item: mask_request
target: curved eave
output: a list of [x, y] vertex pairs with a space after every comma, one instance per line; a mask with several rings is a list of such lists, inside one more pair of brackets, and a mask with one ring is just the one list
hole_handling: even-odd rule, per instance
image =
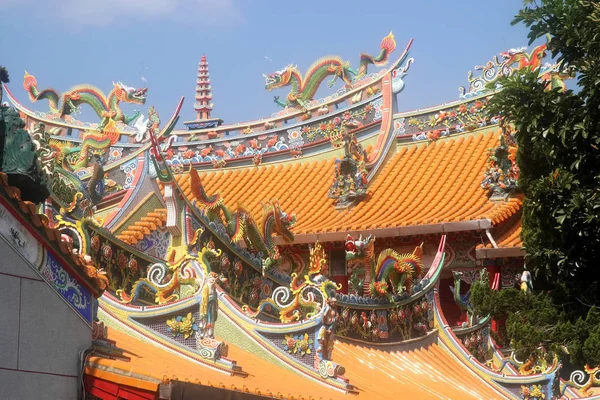
[[511, 248], [490, 248], [476, 249], [476, 258], [479, 259], [509, 258], [510, 257], [524, 257], [526, 253], [523, 247], [513, 247]]
[[[488, 219], [473, 220], [453, 222], [447, 222], [435, 224], [427, 224], [388, 228], [359, 230], [359, 231], [328, 232], [311, 234], [299, 234], [294, 236], [294, 244], [313, 243], [317, 241], [322, 242], [342, 242], [346, 240], [348, 234], [354, 237], [372, 235], [378, 238], [435, 234], [445, 234], [453, 232], [481, 230], [492, 228], [492, 221]], [[274, 238], [275, 244], [280, 245], [286, 244], [282, 238], [278, 236]]]

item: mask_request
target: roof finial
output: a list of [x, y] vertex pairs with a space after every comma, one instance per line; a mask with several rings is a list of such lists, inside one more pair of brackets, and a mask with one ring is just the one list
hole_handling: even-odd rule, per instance
[[196, 83], [196, 91], [194, 107], [196, 114], [196, 120], [184, 122], [189, 130], [215, 128], [222, 124], [222, 119], [211, 117], [211, 113], [214, 105], [211, 103], [212, 97], [207, 59], [205, 54], [202, 54], [198, 67], [198, 71]]

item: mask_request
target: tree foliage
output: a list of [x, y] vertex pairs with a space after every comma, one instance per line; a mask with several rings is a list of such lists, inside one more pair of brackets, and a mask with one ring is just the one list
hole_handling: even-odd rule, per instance
[[494, 96], [489, 105], [490, 111], [503, 115], [503, 123], [515, 127], [518, 146], [517, 161], [520, 171], [518, 185], [525, 195], [522, 220], [522, 236], [528, 269], [533, 270], [535, 287], [545, 292], [537, 295], [481, 293], [477, 301], [481, 311], [489, 309], [495, 316], [507, 315], [506, 333], [517, 350], [523, 353], [531, 352], [537, 340], [551, 350], [566, 344], [574, 362], [600, 364], [600, 314], [597, 309], [600, 305], [600, 18], [600, 4], [587, 0], [542, 0], [538, 2], [529, 1], [513, 20], [513, 24], [524, 23], [529, 29], [530, 44], [549, 33], [548, 49], [553, 57], [577, 77], [577, 90], [552, 90], [539, 80], [537, 71], [520, 71], [513, 76], [501, 79], [502, 90]]
[[10, 81], [8, 72], [6, 68], [0, 65], [0, 82], [3, 83], [9, 83]]
[[556, 306], [565, 295], [564, 285], [558, 285], [552, 293], [544, 292], [529, 294], [513, 288], [499, 291], [493, 290], [487, 285], [476, 282], [471, 289], [471, 301], [477, 314], [482, 315], [492, 315], [499, 320], [505, 320], [506, 324], [501, 327], [496, 339], [503, 345], [509, 345], [513, 348], [518, 359], [523, 360], [533, 357], [548, 357], [555, 353], [575, 365], [600, 365], [600, 309], [590, 307], [587, 314], [575, 317], [574, 314], [568, 314]]

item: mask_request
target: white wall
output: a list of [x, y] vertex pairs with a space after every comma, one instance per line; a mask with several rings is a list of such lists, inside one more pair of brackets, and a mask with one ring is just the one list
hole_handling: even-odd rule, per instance
[[4, 237], [0, 236], [0, 400], [75, 400], [77, 396], [78, 352], [91, 346], [91, 329], [65, 301], [60, 295], [55, 292], [7, 242]]

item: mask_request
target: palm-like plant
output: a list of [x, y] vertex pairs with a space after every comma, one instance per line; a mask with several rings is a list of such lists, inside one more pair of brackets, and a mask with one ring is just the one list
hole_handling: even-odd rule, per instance
[[[0, 67], [0, 82], [3, 83], [9, 83], [9, 76], [8, 71], [5, 67], [1, 66]], [[0, 105], [2, 104], [3, 92], [3, 88], [1, 84], [0, 85]]]

